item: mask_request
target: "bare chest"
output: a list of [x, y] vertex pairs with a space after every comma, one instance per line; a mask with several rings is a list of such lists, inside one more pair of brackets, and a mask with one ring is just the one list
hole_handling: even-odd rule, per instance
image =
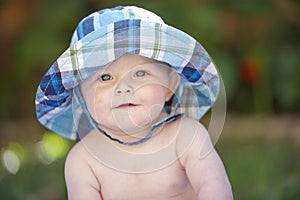
[[139, 199], [193, 199], [194, 193], [186, 176], [185, 171], [181, 167], [179, 163], [175, 163], [175, 164], [155, 172], [139, 174], [125, 173], [116, 171], [112, 169], [106, 168], [102, 168], [101, 171], [96, 170], [96, 176], [98, 177], [101, 187], [100, 191], [103, 199], [132, 199], [130, 200]]

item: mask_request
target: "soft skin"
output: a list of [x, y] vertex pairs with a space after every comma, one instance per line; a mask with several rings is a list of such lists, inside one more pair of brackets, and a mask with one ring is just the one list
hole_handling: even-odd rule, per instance
[[[177, 74], [166, 65], [144, 57], [136, 55], [127, 54], [106, 66], [98, 71], [91, 77], [81, 84], [81, 88], [82, 94], [86, 102], [87, 107], [92, 116], [103, 130], [107, 131], [113, 136], [118, 135], [122, 137], [124, 133], [135, 134], [144, 132], [147, 133], [150, 126], [165, 116], [163, 109], [165, 102], [170, 99], [179, 83], [179, 78]], [[141, 132], [141, 128], [146, 130]]]
[[[194, 119], [186, 118], [181, 118], [158, 129], [152, 138], [146, 142], [133, 146], [124, 146], [111, 141], [96, 130], [92, 131], [74, 146], [68, 155], [65, 166], [65, 175], [69, 200], [126, 199], [151, 199], [155, 200], [180, 199], [229, 200], [233, 199], [231, 187], [223, 164], [209, 139], [209, 135], [204, 126]], [[81, 90], [91, 116], [99, 123], [99, 127], [115, 137], [127, 142], [134, 141], [147, 134], [152, 124], [164, 118], [166, 114], [163, 109], [164, 102], [172, 96], [178, 85], [179, 79], [176, 73], [167, 68], [157, 67], [157, 63], [150, 59], [135, 55], [125, 55], [98, 72], [82, 84]], [[106, 149], [104, 143], [110, 144], [128, 154], [151, 154], [167, 147], [171, 144], [175, 144], [171, 152], [172, 162], [158, 169], [140, 173], [129, 172], [111, 167], [100, 158], [103, 153], [118, 161], [125, 164], [127, 157], [113, 154], [110, 149]], [[136, 169], [144, 168], [147, 164], [137, 160], [133, 165]], [[120, 122], [119, 116], [128, 117]], [[167, 155], [162, 153], [161, 158]]]

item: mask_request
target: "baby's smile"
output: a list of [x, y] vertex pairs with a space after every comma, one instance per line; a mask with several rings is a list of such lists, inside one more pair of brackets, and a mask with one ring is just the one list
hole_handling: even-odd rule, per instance
[[132, 108], [138, 106], [139, 106], [139, 104], [129, 103], [125, 103], [123, 104], [119, 104], [121, 105], [114, 107], [118, 109], [128, 108]]

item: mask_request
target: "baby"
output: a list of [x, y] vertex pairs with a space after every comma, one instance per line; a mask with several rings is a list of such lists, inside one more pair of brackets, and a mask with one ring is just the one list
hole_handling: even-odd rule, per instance
[[[216, 69], [207, 53], [198, 42], [188, 35], [166, 24], [156, 15], [144, 9], [131, 6], [101, 10], [90, 15], [80, 22], [73, 36], [70, 48], [65, 51], [51, 67], [42, 80], [37, 92], [36, 101], [37, 115], [40, 122], [48, 128], [64, 136], [78, 141], [67, 156], [65, 167], [65, 177], [69, 199], [167, 199], [233, 199], [230, 184], [223, 165], [210, 140], [206, 129], [198, 121], [215, 102], [219, 88], [219, 79]], [[210, 149], [204, 155], [202, 149]]]

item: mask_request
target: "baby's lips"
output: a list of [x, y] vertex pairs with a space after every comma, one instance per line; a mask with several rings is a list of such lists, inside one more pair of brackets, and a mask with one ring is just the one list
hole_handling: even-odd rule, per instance
[[125, 104], [121, 104], [115, 107], [116, 108], [126, 108], [138, 106], [140, 104], [130, 103], [123, 103]]

